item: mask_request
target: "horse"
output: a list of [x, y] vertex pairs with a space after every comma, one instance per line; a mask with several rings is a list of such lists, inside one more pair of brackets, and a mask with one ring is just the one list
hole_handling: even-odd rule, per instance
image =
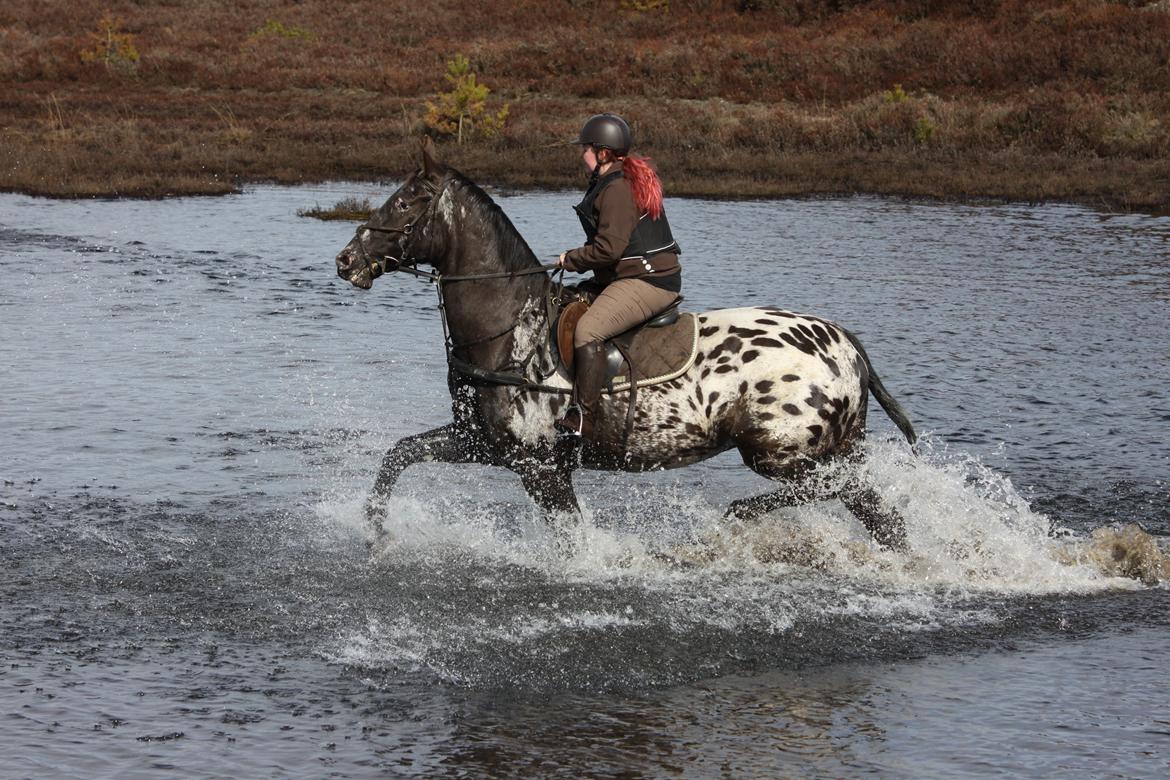
[[906, 549], [905, 522], [895, 509], [885, 506], [861, 468], [847, 468], [850, 476], [831, 485], [816, 477], [826, 463], [859, 461], [870, 392], [912, 445], [917, 437], [905, 412], [882, 384], [857, 336], [831, 321], [770, 306], [714, 310], [696, 314], [698, 350], [690, 367], [678, 377], [639, 390], [604, 394], [590, 441], [556, 432], [554, 422], [570, 402], [571, 378], [558, 361], [550, 334], [559, 287], [499, 206], [474, 182], [439, 159], [432, 143], [423, 141], [422, 165], [361, 225], [336, 258], [337, 275], [360, 289], [370, 289], [375, 279], [394, 271], [428, 278], [437, 288], [447, 347], [452, 423], [402, 439], [386, 452], [365, 507], [367, 519], [380, 537], [386, 502], [404, 469], [419, 462], [487, 464], [511, 469], [548, 520], [581, 517], [572, 477], [577, 467], [638, 472], [687, 466], [736, 447], [747, 467], [777, 484], [778, 489], [732, 502], [725, 515], [747, 523], [776, 508], [836, 497], [858, 518], [881, 548]]

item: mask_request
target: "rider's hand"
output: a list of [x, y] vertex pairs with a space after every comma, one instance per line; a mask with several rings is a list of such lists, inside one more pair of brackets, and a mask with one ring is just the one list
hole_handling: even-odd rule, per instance
[[566, 252], [562, 252], [559, 257], [558, 262], [558, 266], [565, 268], [565, 262]]

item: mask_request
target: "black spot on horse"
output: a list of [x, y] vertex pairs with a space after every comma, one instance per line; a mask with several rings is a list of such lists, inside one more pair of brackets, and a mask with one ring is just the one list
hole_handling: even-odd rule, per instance
[[748, 389], [748, 384], [746, 381], [742, 381], [738, 391], [741, 396], [746, 393]]
[[758, 350], [749, 350], [745, 351], [741, 357], [742, 363], [749, 363], [756, 359], [760, 354]]
[[821, 324], [812, 324], [811, 329], [822, 349], [827, 348], [832, 342], [828, 331]]
[[685, 426], [686, 433], [696, 436], [700, 436], [704, 435], [704, 431], [701, 426], [697, 425], [698, 424], [688, 422]]
[[756, 383], [755, 388], [758, 392], [765, 393], [769, 392], [775, 384], [769, 380], [765, 380]]
[[704, 338], [709, 337], [713, 335], [719, 331], [719, 326], [708, 326], [700, 329], [699, 333], [700, 337]]
[[709, 404], [713, 404], [714, 402], [718, 400], [721, 394], [719, 391], [715, 391], [710, 394], [708, 401]]
[[799, 407], [793, 404], [789, 403], [785, 403], [782, 407], [787, 413], [794, 415], [799, 415], [802, 413]]
[[733, 366], [728, 365], [720, 365], [715, 368], [715, 373], [726, 373], [736, 370]]
[[830, 400], [826, 394], [816, 385], [810, 387], [810, 393], [809, 398], [805, 399], [805, 403], [813, 408], [820, 409], [829, 404]]
[[777, 321], [765, 318], [755, 319], [755, 323], [774, 326], [780, 325]]
[[811, 435], [807, 443], [811, 446], [816, 444], [822, 436], [823, 432], [822, 426], [818, 425], [811, 425], [807, 427]]
[[814, 355], [816, 352], [816, 347], [814, 343], [798, 330], [794, 329], [779, 335], [783, 340], [803, 352], [809, 355]]
[[763, 421], [767, 421], [771, 420], [775, 418], [774, 414], [770, 412], [762, 412], [757, 415], [758, 419]]
[[754, 338], [751, 343], [754, 346], [766, 348], [781, 348], [784, 346], [781, 342], [771, 338]]
[[763, 336], [767, 334], [768, 330], [760, 329], [747, 328], [736, 326], [732, 326], [728, 329], [730, 333], [745, 338], [752, 338], [758, 336]]
[[798, 375], [790, 374], [786, 374], [781, 377], [782, 381], [787, 382], [793, 382], [801, 380]]
[[[728, 356], [737, 352], [742, 348], [742, 342], [738, 337], [730, 336], [712, 350], [709, 355], [709, 359], [714, 359], [724, 356], [721, 362], [725, 362]], [[722, 355], [726, 351], [728, 355]]]
[[841, 377], [841, 372], [836, 360], [823, 354], [819, 354], [820, 358], [831, 371], [835, 377]]

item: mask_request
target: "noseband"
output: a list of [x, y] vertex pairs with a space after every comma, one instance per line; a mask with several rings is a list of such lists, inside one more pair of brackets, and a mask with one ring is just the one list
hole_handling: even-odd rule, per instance
[[[413, 220], [400, 228], [390, 228], [372, 225], [367, 222], [359, 226], [355, 231], [356, 244], [371, 279], [377, 278], [388, 271], [412, 267], [408, 263], [408, 249], [409, 240], [418, 224], [431, 216], [432, 212], [452, 181], [452, 177], [448, 174], [437, 188], [433, 188], [433, 194], [426, 208]], [[401, 247], [403, 257], [396, 257], [387, 254], [379, 258], [372, 256], [366, 247], [362, 231], [367, 231], [391, 234], [400, 234], [408, 239]], [[395, 261], [395, 268], [392, 269], [383, 264], [387, 260]]]

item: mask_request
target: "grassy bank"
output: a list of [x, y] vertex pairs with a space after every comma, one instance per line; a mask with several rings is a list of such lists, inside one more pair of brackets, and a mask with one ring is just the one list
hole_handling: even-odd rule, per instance
[[413, 167], [427, 101], [446, 88], [445, 65], [457, 52], [467, 55], [480, 82], [492, 87], [488, 109], [509, 105], [508, 121], [498, 136], [445, 147], [447, 157], [480, 182], [519, 187], [566, 187], [582, 183], [574, 153], [547, 143], [572, 137], [584, 116], [614, 110], [633, 120], [640, 150], [656, 158], [671, 194], [739, 197], [860, 191], [941, 197], [1075, 200], [1153, 210], [1170, 207], [1170, 3], [1109, 0], [694, 0], [611, 2], [510, 0], [488, 4], [372, 2], [253, 2], [238, 6], [205, 0], [183, 3], [14, 0], [0, 8], [0, 188], [57, 196], [217, 193], [257, 180], [396, 179]]

